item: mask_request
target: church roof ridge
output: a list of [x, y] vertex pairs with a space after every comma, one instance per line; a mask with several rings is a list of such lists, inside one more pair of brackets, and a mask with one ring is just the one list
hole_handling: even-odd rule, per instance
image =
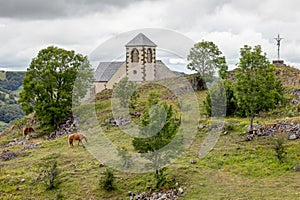
[[142, 33], [140, 33], [136, 36], [125, 45], [125, 47], [140, 46], [148, 46], [154, 47], [158, 46]]

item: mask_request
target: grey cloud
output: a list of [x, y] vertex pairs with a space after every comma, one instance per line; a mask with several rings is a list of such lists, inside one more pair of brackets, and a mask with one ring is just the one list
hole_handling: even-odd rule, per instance
[[62, 17], [75, 16], [81, 16], [85, 14], [88, 14], [101, 11], [102, 12], [111, 8], [117, 7], [115, 8], [125, 7], [129, 5], [138, 1], [139, 0], [76, 0], [50, 0], [52, 1], [44, 0], [8, 0], [10, 1], [0, 0], [0, 18], [28, 19], [53, 19]]

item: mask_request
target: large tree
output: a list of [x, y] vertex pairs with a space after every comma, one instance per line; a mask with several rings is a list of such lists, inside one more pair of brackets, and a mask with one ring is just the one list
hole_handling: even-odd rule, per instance
[[245, 45], [240, 51], [240, 59], [236, 73], [235, 77], [236, 81], [235, 86], [235, 97], [236, 97], [239, 110], [245, 114], [246, 116], [250, 117], [250, 131], [254, 130], [253, 129], [253, 120], [256, 115], [261, 111], [267, 111], [279, 105], [284, 102], [284, 89], [280, 80], [280, 79], [275, 76], [274, 70], [274, 66], [270, 64], [267, 58], [265, 53], [263, 53], [259, 45], [253, 48], [249, 46]]
[[204, 107], [206, 111], [206, 113], [210, 116], [229, 116], [235, 114], [236, 114], [237, 109], [236, 100], [234, 96], [233, 85], [232, 81], [228, 79], [226, 80], [221, 80], [217, 81], [211, 85], [207, 91], [207, 95], [205, 99], [204, 100]]
[[228, 67], [224, 56], [222, 56], [222, 53], [217, 46], [213, 42], [207, 41], [201, 41], [203, 42], [196, 43], [193, 48], [192, 47], [187, 58], [189, 62], [187, 68], [197, 72], [206, 82], [208, 82], [212, 81], [214, 75], [217, 70], [218, 70], [220, 78], [225, 78]]
[[[21, 92], [19, 101], [21, 104], [23, 111], [28, 114], [34, 111], [36, 116], [43, 123], [55, 127], [59, 125], [63, 120], [71, 114], [72, 103], [85, 95], [87, 91], [87, 85], [90, 80], [92, 80], [92, 69], [86, 56], [79, 54], [77, 54], [73, 51], [69, 51], [56, 47], [51, 46], [39, 51], [37, 57], [33, 58], [28, 69], [25, 77], [23, 81], [23, 91]], [[75, 82], [76, 78], [80, 84]], [[74, 84], [77, 88], [73, 90]]]

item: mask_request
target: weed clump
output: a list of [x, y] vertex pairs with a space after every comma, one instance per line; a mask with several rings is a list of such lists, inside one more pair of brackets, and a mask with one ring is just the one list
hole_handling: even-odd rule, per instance
[[57, 167], [57, 162], [55, 159], [54, 161], [47, 165], [46, 165], [44, 170], [42, 170], [41, 175], [41, 180], [42, 182], [45, 186], [47, 190], [49, 190], [57, 188], [59, 184], [58, 175], [59, 175], [59, 171]]
[[115, 177], [112, 170], [108, 169], [106, 169], [105, 174], [104, 180], [102, 180], [100, 181], [100, 185], [103, 189], [107, 191], [111, 191], [116, 189], [116, 186], [114, 185]]
[[285, 140], [285, 138], [283, 136], [279, 135], [280, 136], [275, 136], [274, 139], [273, 148], [275, 152], [275, 155], [278, 160], [281, 164], [284, 162], [284, 159], [286, 155], [287, 154], [285, 144], [284, 146]]

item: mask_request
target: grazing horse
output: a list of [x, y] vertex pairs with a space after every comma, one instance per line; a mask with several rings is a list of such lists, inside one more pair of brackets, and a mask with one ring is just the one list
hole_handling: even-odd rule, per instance
[[26, 137], [29, 133], [34, 132], [36, 131], [31, 127], [30, 126], [28, 127], [24, 127], [23, 130], [23, 136]]
[[78, 146], [80, 143], [80, 141], [83, 146], [84, 146], [82, 141], [84, 138], [86, 142], [88, 142], [87, 137], [84, 135], [80, 133], [72, 133], [74, 134], [70, 134], [68, 137], [68, 140], [70, 148], [72, 145], [73, 147], [73, 140], [78, 140]]

